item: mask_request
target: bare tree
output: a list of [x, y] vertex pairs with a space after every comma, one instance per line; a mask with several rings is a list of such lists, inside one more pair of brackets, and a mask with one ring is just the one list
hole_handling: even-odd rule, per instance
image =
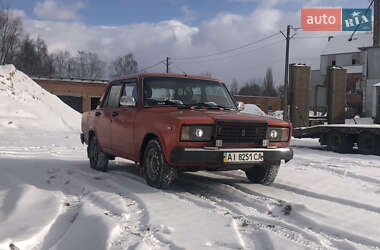
[[48, 52], [47, 46], [41, 38], [37, 38], [36, 40], [31, 39], [27, 35], [20, 43], [19, 47], [15, 55], [13, 62], [17, 68], [27, 74], [34, 76], [52, 76], [54, 72], [53, 61]]
[[245, 85], [239, 90], [239, 95], [243, 95], [258, 96], [262, 95], [262, 82], [260, 82], [257, 80], [252, 79], [252, 80], [247, 81]]
[[264, 88], [262, 94], [265, 96], [275, 97], [279, 95], [278, 94], [274, 86], [273, 76], [272, 69], [269, 67], [266, 72], [266, 75], [264, 79]]
[[131, 53], [125, 54], [127, 55], [117, 57], [116, 59], [111, 62], [109, 69], [111, 77], [114, 78], [133, 73], [137, 73], [138, 71], [138, 64], [134, 57], [135, 56]]
[[230, 91], [232, 95], [237, 95], [239, 91], [238, 88], [238, 83], [236, 79], [234, 77], [230, 86]]
[[71, 67], [70, 62], [71, 56], [69, 52], [67, 51], [60, 51], [58, 52], [51, 55], [51, 56], [54, 69], [54, 76], [57, 77], [61, 78], [70, 77], [71, 71]]
[[16, 50], [20, 35], [22, 31], [22, 23], [20, 18], [16, 18], [11, 16], [9, 9], [0, 9], [0, 64], [12, 63]]
[[101, 79], [104, 77], [106, 64], [104, 61], [100, 60], [97, 54], [95, 53], [82, 51], [78, 51], [76, 57], [70, 59], [69, 62], [70, 68], [69, 77], [75, 77], [85, 79]]

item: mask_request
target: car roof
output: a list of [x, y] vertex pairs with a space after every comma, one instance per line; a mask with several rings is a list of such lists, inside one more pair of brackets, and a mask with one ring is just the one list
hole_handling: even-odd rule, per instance
[[124, 80], [132, 78], [136, 78], [155, 77], [171, 77], [191, 79], [196, 79], [205, 80], [216, 81], [221, 83], [222, 81], [219, 79], [205, 76], [195, 75], [182, 74], [164, 73], [142, 73], [138, 74], [131, 74], [114, 79], [109, 82], [111, 82], [119, 80]]

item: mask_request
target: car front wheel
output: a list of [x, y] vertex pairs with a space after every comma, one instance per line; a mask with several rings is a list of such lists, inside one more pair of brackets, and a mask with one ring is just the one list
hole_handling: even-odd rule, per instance
[[279, 170], [280, 164], [276, 164], [272, 165], [258, 165], [244, 170], [248, 179], [253, 183], [261, 184], [266, 185], [271, 185], [274, 181], [277, 176]]
[[155, 188], [164, 189], [169, 187], [171, 183], [175, 180], [177, 174], [174, 168], [167, 163], [163, 153], [162, 148], [160, 142], [156, 139], [152, 139], [147, 145], [144, 153], [143, 166], [144, 173], [147, 184]]

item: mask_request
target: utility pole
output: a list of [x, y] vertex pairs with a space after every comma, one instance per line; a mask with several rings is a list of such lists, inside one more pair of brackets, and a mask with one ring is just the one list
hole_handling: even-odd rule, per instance
[[169, 57], [166, 57], [166, 73], [169, 73]]
[[287, 32], [286, 36], [283, 34], [285, 36], [286, 40], [286, 48], [285, 65], [285, 69], [284, 86], [284, 90], [283, 109], [283, 118], [286, 122], [287, 121], [289, 120], [288, 113], [288, 95], [289, 75], [288, 77], [289, 71], [289, 45], [291, 37], [290, 38], [290, 33], [291, 25], [288, 25], [287, 28]]
[[374, 19], [373, 32], [374, 30], [373, 37], [373, 47], [380, 47], [380, 0], [374, 0]]

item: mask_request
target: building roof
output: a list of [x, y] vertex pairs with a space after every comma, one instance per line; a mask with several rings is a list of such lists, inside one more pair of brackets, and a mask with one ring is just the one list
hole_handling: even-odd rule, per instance
[[350, 66], [343, 66], [344, 69], [346, 69], [348, 74], [361, 73], [362, 73], [363, 69], [363, 66], [361, 65], [354, 65]]
[[138, 73], [136, 74], [132, 74], [124, 76], [119, 77], [112, 80], [112, 81], [119, 80], [123, 80], [129, 78], [138, 77], [142, 78], [147, 77], [169, 77], [186, 78], [193, 79], [208, 80], [221, 82], [221, 80], [219, 79], [206, 76], [192, 75], [184, 74], [164, 73]]
[[360, 52], [359, 48], [372, 46], [373, 42], [373, 38], [372, 33], [360, 33], [355, 35], [351, 41], [348, 41], [351, 35], [341, 35], [333, 37], [328, 42], [321, 54], [322, 55], [340, 54], [347, 53]]
[[380, 87], [380, 82], [372, 85], [375, 87]]

